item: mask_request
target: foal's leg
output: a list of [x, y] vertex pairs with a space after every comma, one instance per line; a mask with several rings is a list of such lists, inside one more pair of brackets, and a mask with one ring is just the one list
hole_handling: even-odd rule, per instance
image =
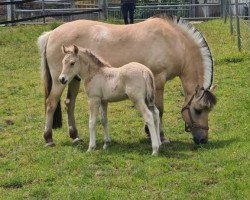
[[80, 85], [80, 81], [74, 78], [69, 84], [68, 87], [67, 97], [66, 98], [65, 103], [68, 116], [68, 122], [69, 134], [72, 139], [73, 139], [73, 143], [77, 143], [80, 139], [78, 135], [78, 131], [76, 127], [74, 112], [75, 108], [76, 97], [77, 97]]
[[90, 110], [89, 123], [90, 139], [89, 146], [88, 150], [89, 152], [95, 150], [96, 146], [96, 129], [98, 113], [101, 102], [102, 101], [98, 98], [93, 98], [89, 99], [89, 106]]
[[46, 121], [44, 134], [44, 138], [47, 144], [45, 145], [48, 146], [54, 146], [53, 140], [52, 137], [53, 116], [56, 108], [59, 101], [64, 88], [66, 86], [59, 83], [56, 81], [54, 81], [52, 85], [52, 88], [50, 93], [47, 99], [46, 100]]
[[107, 149], [111, 142], [111, 139], [109, 135], [108, 126], [107, 111], [107, 106], [108, 106], [107, 102], [101, 102], [100, 112], [101, 114], [101, 122], [104, 129], [104, 144], [103, 149]]
[[144, 119], [146, 125], [148, 126], [152, 143], [152, 148], [153, 150], [152, 155], [158, 155], [160, 143], [159, 143], [157, 135], [155, 126], [154, 124], [154, 120], [152, 112], [150, 111], [145, 103], [144, 99], [140, 100], [141, 101], [136, 102], [136, 104]]

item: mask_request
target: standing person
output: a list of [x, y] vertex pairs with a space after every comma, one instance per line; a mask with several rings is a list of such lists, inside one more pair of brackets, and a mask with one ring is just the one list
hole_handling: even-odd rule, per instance
[[[136, 4], [136, 0], [121, 0], [121, 8], [124, 20], [124, 23], [127, 24], [133, 24], [134, 22], [134, 12]], [[128, 13], [129, 15], [129, 21], [128, 18]]]

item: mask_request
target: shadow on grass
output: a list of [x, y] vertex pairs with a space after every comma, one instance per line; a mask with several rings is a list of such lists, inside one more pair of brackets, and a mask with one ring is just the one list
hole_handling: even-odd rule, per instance
[[[236, 139], [230, 139], [228, 140], [215, 141], [211, 141], [207, 144], [203, 145], [197, 145], [192, 142], [194, 141], [171, 141], [171, 143], [166, 145], [162, 145], [161, 147], [159, 156], [163, 157], [184, 158], [188, 158], [192, 156], [191, 152], [200, 151], [207, 151], [215, 149], [223, 148], [228, 145], [232, 143], [236, 142]], [[107, 152], [110, 154], [122, 154], [126, 152], [131, 153], [133, 153], [141, 155], [149, 155], [153, 152], [152, 151], [151, 143], [149, 139], [145, 138], [137, 142], [132, 142], [132, 143], [121, 141], [119, 141], [113, 140], [110, 147], [109, 147], [107, 151], [102, 149], [103, 142], [101, 141], [97, 141], [97, 146], [96, 150]], [[88, 148], [88, 142], [86, 141], [82, 141], [77, 144], [73, 146], [82, 152], [86, 152]], [[66, 142], [62, 144], [64, 145], [62, 146], [72, 146], [70, 142]]]

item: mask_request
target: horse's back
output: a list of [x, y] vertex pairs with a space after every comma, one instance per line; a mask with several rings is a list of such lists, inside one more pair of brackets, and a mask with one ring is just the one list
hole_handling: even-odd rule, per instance
[[61, 45], [70, 45], [74, 44], [82, 47], [91, 49], [107, 61], [114, 67], [119, 67], [127, 63], [134, 61], [144, 64], [153, 71], [154, 75], [164, 71], [167, 76], [176, 75], [181, 71], [176, 67], [181, 65], [181, 61], [180, 57], [183, 57], [183, 47], [181, 46], [183, 34], [181, 32], [173, 23], [155, 18], [156, 19], [151, 19], [135, 24], [124, 26], [126, 25], [114, 25], [101, 22], [86, 20], [79, 20], [67, 23], [60, 26], [50, 33], [47, 48], [48, 64], [53, 68], [60, 68], [56, 71], [61, 71], [61, 61], [63, 57], [61, 50]]

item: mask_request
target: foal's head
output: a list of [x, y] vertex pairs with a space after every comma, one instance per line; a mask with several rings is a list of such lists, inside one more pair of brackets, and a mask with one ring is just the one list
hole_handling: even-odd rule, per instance
[[195, 94], [193, 95], [187, 104], [187, 105], [182, 108], [182, 116], [185, 122], [185, 126], [186, 130], [187, 131], [192, 133], [194, 142], [197, 144], [203, 144], [207, 143], [208, 139], [208, 115], [209, 113], [213, 108], [217, 101], [215, 96], [213, 94], [214, 87], [205, 90], [203, 87], [201, 88], [197, 86]]
[[77, 75], [79, 74], [80, 68], [80, 61], [78, 51], [79, 53], [78, 47], [74, 45], [66, 48], [65, 46], [62, 46], [62, 51], [65, 55], [62, 61], [63, 66], [62, 71], [59, 77], [59, 81], [63, 84], [65, 84], [70, 81]]

